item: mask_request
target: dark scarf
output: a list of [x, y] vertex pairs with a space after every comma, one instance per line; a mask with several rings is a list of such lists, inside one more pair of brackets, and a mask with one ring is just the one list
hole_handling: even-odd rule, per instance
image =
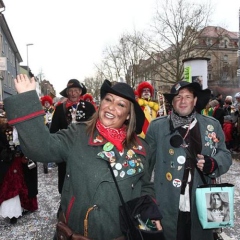
[[170, 127], [171, 132], [173, 132], [180, 127], [184, 126], [185, 125], [190, 124], [196, 117], [196, 113], [195, 109], [194, 109], [191, 114], [190, 114], [186, 116], [179, 116], [179, 114], [175, 112], [175, 110], [172, 111], [170, 115]]
[[106, 127], [98, 120], [97, 119], [96, 127], [100, 134], [106, 139], [110, 142], [116, 147], [118, 151], [122, 152], [123, 150], [123, 142], [125, 141], [127, 133], [126, 130], [126, 126], [124, 125], [120, 128], [118, 129]]

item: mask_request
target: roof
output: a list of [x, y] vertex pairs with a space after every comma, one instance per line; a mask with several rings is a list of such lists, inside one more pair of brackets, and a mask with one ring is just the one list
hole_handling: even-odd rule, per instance
[[221, 27], [213, 26], [208, 26], [204, 28], [201, 33], [200, 36], [203, 37], [216, 38], [220, 36], [226, 36], [230, 38], [234, 38], [237, 39], [238, 37], [238, 32], [232, 32], [225, 29]]

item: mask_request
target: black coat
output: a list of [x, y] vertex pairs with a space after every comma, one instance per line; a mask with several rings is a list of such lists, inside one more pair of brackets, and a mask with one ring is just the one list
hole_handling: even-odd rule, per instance
[[[67, 129], [69, 124], [70, 124], [72, 119], [70, 109], [71, 111], [71, 107], [66, 108], [66, 104], [62, 103], [55, 108], [55, 111], [52, 120], [50, 129], [50, 133], [54, 133], [62, 129]], [[95, 109], [93, 105], [89, 102], [80, 100], [77, 110], [78, 110], [79, 114], [76, 120], [79, 122], [87, 121], [95, 112]], [[58, 163], [58, 189], [60, 194], [61, 194], [65, 176], [66, 172], [66, 163], [64, 162], [60, 162], [62, 163]]]

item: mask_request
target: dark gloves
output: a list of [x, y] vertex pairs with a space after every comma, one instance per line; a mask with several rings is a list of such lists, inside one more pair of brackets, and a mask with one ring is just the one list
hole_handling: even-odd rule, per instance
[[215, 171], [218, 167], [218, 165], [215, 159], [206, 155], [204, 155], [204, 159], [205, 161], [203, 169], [203, 172], [206, 174], [210, 174]]

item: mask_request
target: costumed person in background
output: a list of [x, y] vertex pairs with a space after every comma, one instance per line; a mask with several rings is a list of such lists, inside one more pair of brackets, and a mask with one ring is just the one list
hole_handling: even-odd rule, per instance
[[144, 112], [145, 116], [145, 119], [142, 131], [140, 135], [139, 136], [143, 138], [145, 138], [146, 132], [149, 125], [151, 121], [157, 117], [157, 113], [159, 109], [159, 104], [151, 100], [154, 95], [154, 89], [152, 85], [150, 83], [146, 82], [143, 82], [138, 85], [137, 90], [139, 98], [138, 97], [138, 102]]
[[7, 118], [2, 116], [0, 119], [0, 215], [4, 218], [9, 218], [11, 224], [17, 223], [17, 219], [29, 211], [32, 212], [38, 209], [37, 194], [38, 194], [37, 179], [37, 170], [36, 163], [32, 162], [34, 167], [31, 169], [28, 168], [28, 159], [26, 159], [21, 151], [19, 144], [18, 136], [15, 128], [7, 124]]
[[[42, 97], [41, 98], [40, 100], [44, 110], [45, 111], [44, 122], [47, 127], [50, 128], [55, 108], [53, 104], [53, 98], [47, 95]], [[48, 168], [49, 168], [53, 167], [53, 163], [43, 163], [43, 165], [44, 173], [47, 174], [48, 172]]]
[[[74, 239], [119, 240], [125, 239], [121, 230], [119, 209], [121, 202], [114, 179], [118, 184], [124, 200], [126, 202], [135, 198], [147, 195], [154, 198], [153, 184], [150, 180], [148, 168], [149, 149], [148, 144], [136, 135], [141, 132], [144, 119], [144, 115], [134, 96], [133, 90], [127, 83], [117, 83], [113, 85], [106, 79], [100, 88], [101, 101], [99, 109], [89, 121], [77, 124], [72, 124], [66, 129], [53, 134], [49, 133], [41, 120], [44, 113], [41, 108], [36, 91], [36, 82], [21, 74], [14, 81], [18, 94], [5, 99], [6, 111], [10, 122], [14, 123], [18, 131], [24, 152], [34, 159], [37, 157], [38, 161], [43, 162], [47, 159], [58, 162], [65, 161], [67, 165], [67, 172], [61, 197], [61, 220], [70, 231], [77, 235]], [[141, 212], [141, 219], [145, 213], [144, 223], [148, 219], [154, 222], [157, 229], [161, 231], [161, 215], [155, 201], [147, 205]], [[58, 239], [73, 239], [61, 237], [61, 231], [57, 228]], [[32, 99], [32, 101], [23, 102], [25, 98]], [[28, 131], [24, 130], [28, 125]], [[21, 106], [20, 110], [17, 106]]]
[[[62, 129], [67, 129], [69, 125], [89, 120], [90, 117], [95, 113], [95, 109], [93, 105], [89, 102], [82, 100], [82, 96], [86, 93], [86, 87], [76, 79], [72, 79], [67, 82], [67, 87], [59, 93], [68, 100], [56, 106], [52, 121], [50, 128], [50, 133], [55, 133]], [[62, 162], [58, 164], [58, 189], [60, 194], [61, 194], [64, 181], [66, 172], [66, 162]]]
[[213, 112], [213, 108], [210, 106], [209, 102], [208, 102], [203, 110], [201, 110], [201, 114], [207, 116], [212, 116]]
[[97, 110], [97, 106], [94, 100], [93, 101], [93, 96], [89, 93], [85, 93], [87, 94], [84, 94], [82, 98], [83, 98], [83, 100], [91, 103], [95, 108], [95, 110]]
[[45, 124], [49, 129], [52, 121], [52, 119], [55, 108], [53, 105], [53, 99], [49, 96], [48, 95], [41, 97], [41, 99], [40, 100], [42, 105], [45, 112], [44, 120]]

